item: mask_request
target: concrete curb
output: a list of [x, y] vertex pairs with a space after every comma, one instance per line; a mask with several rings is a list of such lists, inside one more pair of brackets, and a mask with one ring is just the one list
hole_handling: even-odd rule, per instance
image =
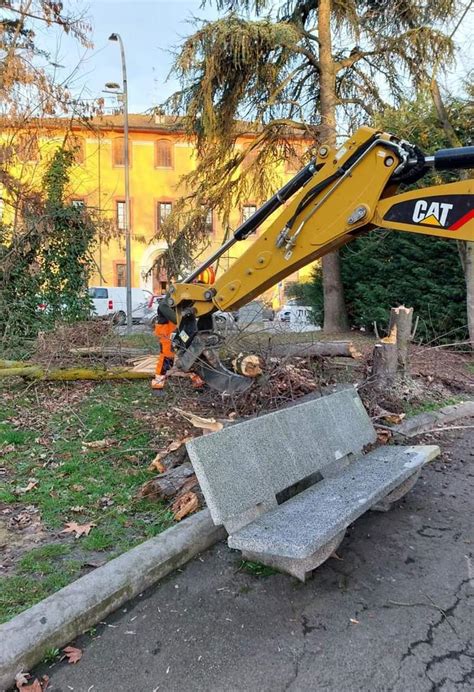
[[46, 650], [53, 647], [60, 648], [90, 628], [109, 614], [202, 551], [226, 536], [224, 529], [213, 524], [208, 509], [191, 516], [157, 536], [143, 543], [79, 579], [0, 626], [0, 690], [4, 690], [14, 684], [16, 675], [20, 670], [28, 671], [42, 659]]
[[428, 432], [434, 427], [439, 427], [466, 417], [474, 416], [474, 400], [468, 400], [456, 404], [447, 406], [435, 411], [428, 412], [417, 415], [404, 421], [400, 424], [391, 428], [397, 441], [402, 442], [404, 439], [414, 437], [424, 432]]

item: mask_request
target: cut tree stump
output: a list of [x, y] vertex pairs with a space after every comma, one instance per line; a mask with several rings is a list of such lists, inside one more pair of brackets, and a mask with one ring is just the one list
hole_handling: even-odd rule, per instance
[[372, 376], [374, 385], [380, 388], [386, 388], [393, 384], [396, 378], [398, 369], [397, 362], [397, 348], [396, 343], [383, 342], [375, 345], [373, 352], [373, 357]]
[[408, 372], [408, 352], [409, 346], [412, 336], [413, 308], [408, 308], [402, 305], [391, 309], [389, 327], [389, 334], [395, 331], [397, 354], [398, 370], [405, 374]]
[[402, 305], [391, 309], [388, 335], [375, 345], [373, 352], [372, 380], [374, 386], [381, 389], [389, 387], [394, 383], [397, 377], [404, 378], [409, 374], [409, 344], [412, 338], [413, 308], [408, 308]]
[[342, 357], [357, 358], [362, 356], [351, 341], [337, 341], [335, 342], [313, 342], [299, 343], [277, 344], [270, 346], [271, 351], [271, 355], [281, 357], [290, 357], [294, 356], [309, 357]]

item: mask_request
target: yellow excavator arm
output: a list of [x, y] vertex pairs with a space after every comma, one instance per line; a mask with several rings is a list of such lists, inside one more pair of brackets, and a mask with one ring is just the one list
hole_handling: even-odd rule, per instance
[[[159, 308], [159, 317], [171, 339], [177, 367], [182, 370], [196, 369], [212, 387], [229, 392], [242, 390], [251, 385], [249, 379], [231, 373], [222, 366], [215, 352], [220, 339], [213, 333], [212, 313], [218, 310], [235, 310], [300, 268], [373, 229], [384, 228], [474, 242], [474, 181], [466, 180], [396, 194], [400, 184], [413, 183], [431, 169], [443, 170], [474, 168], [474, 147], [444, 150], [427, 157], [417, 147], [386, 133], [362, 127], [339, 150], [325, 145], [320, 147], [316, 159], [312, 161], [237, 229], [233, 236], [182, 282], [173, 284]], [[245, 239], [279, 208], [280, 212], [247, 250], [212, 284], [196, 283], [196, 279], [235, 243]]]

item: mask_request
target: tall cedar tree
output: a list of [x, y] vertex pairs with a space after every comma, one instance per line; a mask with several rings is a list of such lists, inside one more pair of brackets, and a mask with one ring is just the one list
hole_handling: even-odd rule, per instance
[[[404, 304], [413, 307], [420, 320], [416, 337], [425, 341], [438, 340], [450, 342], [467, 337], [466, 310], [466, 293], [461, 256], [453, 240], [380, 229], [356, 240], [342, 250], [342, 275], [351, 325], [371, 330], [376, 321], [381, 333], [388, 323], [390, 306]], [[402, 102], [397, 109], [389, 109], [376, 123], [380, 128], [396, 132], [429, 153], [451, 145], [439, 120], [429, 95], [424, 94], [414, 102]], [[473, 120], [473, 101], [468, 97], [447, 99], [445, 111], [459, 144], [468, 145], [470, 138], [470, 124]], [[312, 281], [307, 284], [292, 287], [291, 293], [302, 303], [312, 305], [317, 323], [321, 320], [323, 309], [323, 294], [321, 271], [315, 270]], [[459, 174], [454, 173], [434, 173], [418, 182], [417, 186], [449, 182], [457, 178]]]
[[[173, 66], [182, 88], [165, 105], [172, 113], [185, 116], [189, 134], [197, 139], [198, 157], [196, 170], [185, 177], [186, 187], [194, 193], [181, 201], [165, 235], [171, 247], [165, 260], [175, 275], [206, 236], [205, 209], [214, 208], [227, 225], [230, 209], [240, 207], [248, 198], [265, 200], [280, 183], [274, 167], [283, 160], [302, 154], [293, 144], [289, 134], [300, 132], [318, 142], [336, 143], [336, 123], [350, 123], [351, 129], [386, 107], [399, 102], [408, 83], [418, 85], [441, 54], [448, 63], [453, 57], [453, 41], [440, 29], [457, 11], [457, 0], [291, 0], [276, 2], [272, 0], [215, 0], [218, 9], [227, 13], [216, 21], [200, 23], [195, 33], [184, 42]], [[323, 259], [325, 315], [325, 331], [337, 332], [348, 327], [338, 253], [332, 253]], [[244, 151], [236, 145], [237, 137], [246, 132], [254, 133], [255, 139]]]

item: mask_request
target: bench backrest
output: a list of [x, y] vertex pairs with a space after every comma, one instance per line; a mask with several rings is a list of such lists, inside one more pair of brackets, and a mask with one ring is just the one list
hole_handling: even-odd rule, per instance
[[364, 446], [376, 440], [375, 430], [355, 389], [346, 389], [327, 396], [229, 426], [220, 431], [191, 440], [186, 446], [214, 522], [235, 528], [246, 523], [276, 504], [276, 495], [348, 455], [360, 453]]

